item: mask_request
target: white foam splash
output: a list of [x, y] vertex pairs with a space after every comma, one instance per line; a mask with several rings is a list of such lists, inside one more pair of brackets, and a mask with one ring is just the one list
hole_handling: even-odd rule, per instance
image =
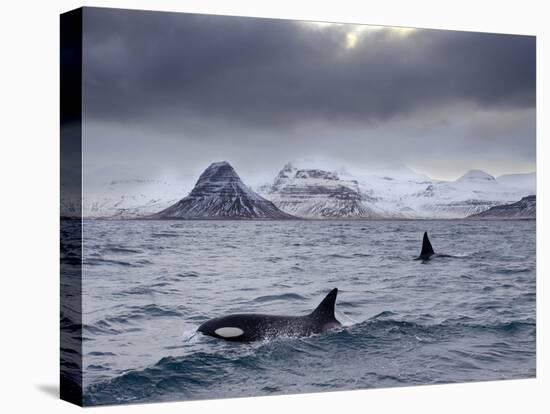
[[355, 320], [343, 312], [339, 310], [335, 309], [335, 315], [337, 316], [337, 320], [341, 322], [343, 326], [351, 326], [358, 323], [359, 322]]
[[199, 338], [197, 333], [196, 328], [192, 328], [185, 330], [182, 334], [182, 340], [185, 342], [193, 343], [197, 342]]

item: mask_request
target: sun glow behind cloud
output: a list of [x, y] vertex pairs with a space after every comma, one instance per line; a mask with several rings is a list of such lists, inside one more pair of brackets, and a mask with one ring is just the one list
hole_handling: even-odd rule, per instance
[[355, 47], [357, 43], [358, 39], [358, 35], [352, 32], [348, 32], [346, 35], [346, 47], [347, 49], [351, 49]]
[[[193, 176], [210, 160], [231, 157], [250, 170], [277, 170], [290, 158], [328, 154], [342, 160], [342, 165], [399, 162], [441, 178], [454, 176], [470, 168], [481, 168], [493, 174], [533, 171], [535, 167], [535, 141], [536, 43], [534, 37], [349, 24], [254, 19], [208, 16], [158, 14], [144, 26], [145, 15], [134, 11], [88, 9], [85, 55], [86, 134], [95, 138], [87, 141], [87, 152], [93, 161], [87, 167], [99, 179], [112, 180], [114, 172], [128, 169], [128, 178], [139, 176], [155, 177], [176, 172]], [[139, 160], [128, 165], [120, 166], [120, 159]], [[148, 144], [153, 134], [158, 145], [154, 149]], [[106, 162], [105, 145], [113, 152]], [[116, 146], [108, 140], [117, 135]], [[507, 66], [518, 70], [501, 70]], [[93, 131], [91, 125], [101, 125]]]
[[418, 30], [414, 28], [370, 25], [354, 25], [337, 23], [317, 22], [301, 22], [304, 24], [316, 29], [321, 30], [336, 28], [343, 32], [344, 36], [343, 45], [345, 49], [351, 49], [355, 48], [364, 36], [378, 32], [384, 31], [392, 35], [402, 37], [406, 37]]

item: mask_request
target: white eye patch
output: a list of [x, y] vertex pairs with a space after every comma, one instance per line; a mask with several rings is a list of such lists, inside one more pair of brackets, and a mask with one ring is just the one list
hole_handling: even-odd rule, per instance
[[245, 332], [241, 329], [236, 327], [223, 327], [215, 330], [215, 334], [221, 337], [226, 338], [231, 338], [240, 336]]

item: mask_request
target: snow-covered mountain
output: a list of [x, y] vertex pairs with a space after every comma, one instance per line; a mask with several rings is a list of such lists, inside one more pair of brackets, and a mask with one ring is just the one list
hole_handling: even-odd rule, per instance
[[[143, 179], [115, 180], [92, 189], [85, 186], [83, 194], [82, 213], [85, 218], [144, 218], [168, 210], [166, 214], [184, 218], [232, 217], [239, 218], [287, 218], [286, 214], [308, 218], [462, 218], [485, 211], [492, 207], [515, 202], [526, 196], [536, 194], [536, 173], [503, 175], [496, 178], [480, 170], [472, 170], [453, 181], [436, 180], [402, 166], [395, 166], [391, 168], [355, 171], [349, 172], [345, 167], [297, 161], [286, 164], [271, 183], [259, 187], [256, 193], [244, 185], [231, 166], [227, 162], [214, 163], [205, 171], [187, 198], [181, 199], [189, 188], [181, 182]], [[79, 200], [64, 199], [61, 204], [61, 215], [79, 217]]]
[[313, 168], [299, 168], [288, 162], [275, 178], [272, 184], [260, 187], [259, 191], [279, 208], [284, 211], [297, 217], [310, 218], [373, 218], [378, 216], [376, 212], [369, 207], [370, 196], [361, 194], [357, 181], [341, 179], [336, 172]]
[[406, 198], [406, 203], [421, 217], [448, 218], [461, 218], [482, 212], [492, 207], [515, 201], [525, 196], [530, 195], [530, 191], [507, 186], [498, 182], [494, 177], [480, 170], [470, 170], [455, 181], [447, 182], [435, 182], [429, 185], [422, 191], [417, 192]]
[[293, 163], [288, 163], [279, 173], [272, 184], [263, 186], [258, 190], [267, 198], [284, 211], [300, 217], [311, 218], [463, 218], [486, 210], [492, 207], [512, 202], [531, 194], [534, 180], [534, 174], [518, 176], [504, 176], [501, 181], [480, 170], [472, 170], [453, 181], [436, 180], [402, 166], [391, 169], [373, 169], [369, 172], [349, 173], [343, 168], [335, 169], [339, 173], [310, 167], [302, 168]]
[[[82, 217], [87, 218], [119, 218], [123, 219], [144, 217], [155, 213], [169, 206], [178, 200], [184, 191], [184, 187], [181, 183], [177, 183], [160, 180], [144, 179], [126, 179], [122, 180], [114, 180], [91, 189], [84, 184], [84, 188], [82, 200]], [[64, 217], [80, 217], [80, 199], [66, 198], [61, 201], [61, 212]]]
[[522, 198], [521, 200], [514, 203], [501, 205], [493, 207], [481, 213], [470, 216], [470, 218], [483, 219], [502, 219], [511, 218], [516, 219], [520, 218], [525, 219], [536, 219], [536, 195], [532, 195]]
[[417, 218], [421, 216], [410, 204], [410, 199], [412, 195], [425, 189], [430, 185], [437, 182], [426, 175], [420, 174], [404, 166], [394, 166], [396, 167], [384, 169], [378, 168], [372, 169], [368, 172], [352, 173], [348, 173], [342, 176], [347, 179], [351, 179], [355, 178], [358, 181], [359, 189], [364, 199], [368, 200], [370, 206], [380, 217], [389, 218]]
[[184, 198], [167, 208], [149, 217], [156, 219], [290, 219], [295, 218], [280, 210], [270, 201], [265, 199], [247, 187], [241, 180], [231, 165], [227, 161], [212, 163], [201, 175], [192, 191]]

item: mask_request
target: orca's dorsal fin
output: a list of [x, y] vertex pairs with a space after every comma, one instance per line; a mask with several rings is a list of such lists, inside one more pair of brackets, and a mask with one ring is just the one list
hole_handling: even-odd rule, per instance
[[420, 255], [420, 257], [428, 257], [434, 254], [434, 251], [431, 244], [427, 234], [427, 232], [425, 232], [423, 238], [422, 249]]
[[338, 291], [339, 289], [335, 288], [328, 293], [328, 294], [321, 302], [317, 307], [310, 315], [317, 318], [321, 318], [327, 320], [335, 320], [335, 304]]

